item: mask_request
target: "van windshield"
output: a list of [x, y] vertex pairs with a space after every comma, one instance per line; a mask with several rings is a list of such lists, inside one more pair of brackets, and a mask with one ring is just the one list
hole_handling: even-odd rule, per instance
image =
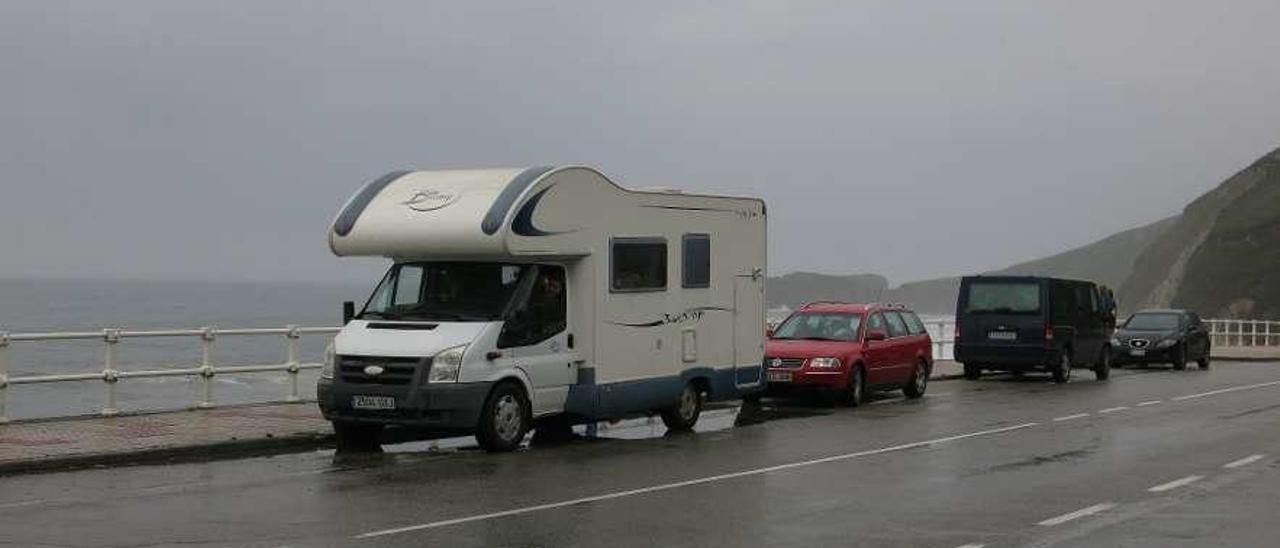
[[464, 262], [419, 262], [415, 263], [399, 263], [392, 266], [361, 313], [360, 318], [370, 319], [434, 321], [495, 321], [502, 318], [509, 303], [522, 285], [531, 285], [531, 275], [536, 269], [530, 265]]
[[772, 338], [777, 339], [823, 340], [840, 341], [857, 341], [859, 331], [862, 321], [862, 316], [857, 314], [835, 313], [805, 313], [794, 315], [777, 328]]
[[966, 312], [977, 314], [987, 313], [1000, 314], [1038, 314], [1041, 310], [1041, 297], [1040, 284], [1036, 282], [977, 282], [969, 285]]

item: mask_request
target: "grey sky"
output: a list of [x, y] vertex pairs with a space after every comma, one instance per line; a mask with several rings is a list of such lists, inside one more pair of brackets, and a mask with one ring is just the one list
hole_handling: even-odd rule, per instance
[[340, 204], [365, 182], [393, 169], [584, 163], [598, 166], [625, 186], [669, 186], [763, 196], [771, 203], [771, 271], [883, 272], [896, 282], [996, 267], [1058, 251], [1175, 213], [1193, 198], [1280, 143], [1279, 2], [1070, 1], [696, 2], [62, 2], [9, 0], [0, 11], [0, 276], [312, 280], [364, 280], [371, 266], [332, 258], [325, 243], [326, 227]]

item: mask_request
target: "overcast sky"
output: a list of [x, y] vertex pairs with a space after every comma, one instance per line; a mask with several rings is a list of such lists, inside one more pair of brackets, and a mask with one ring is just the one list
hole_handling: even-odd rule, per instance
[[0, 277], [366, 281], [371, 265], [333, 258], [326, 247], [327, 226], [342, 203], [364, 183], [392, 170], [578, 163], [597, 166], [624, 186], [662, 186], [760, 196], [769, 201], [771, 271], [876, 272], [897, 282], [995, 268], [1057, 252], [1176, 213], [1189, 201], [1280, 143], [1280, 1], [1073, 1], [695, 2], [67, 2], [6, 0], [0, 11]]

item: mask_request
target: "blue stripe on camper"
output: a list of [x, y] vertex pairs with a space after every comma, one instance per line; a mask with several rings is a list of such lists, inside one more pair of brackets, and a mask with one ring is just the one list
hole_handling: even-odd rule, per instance
[[[691, 368], [678, 375], [598, 385], [594, 383], [594, 369], [589, 375], [589, 382], [584, 383], [583, 369], [579, 374], [580, 383], [570, 386], [564, 412], [588, 418], [609, 418], [668, 407], [677, 401], [683, 388], [692, 378], [705, 378], [708, 382], [710, 390], [708, 401], [719, 401], [735, 399], [759, 387], [762, 370], [760, 366], [718, 370], [707, 367]], [[753, 385], [739, 388], [740, 383]]]
[[482, 222], [481, 228], [486, 235], [493, 235], [500, 229], [505, 218], [515, 201], [535, 180], [555, 168], [551, 166], [541, 166], [526, 169], [513, 178], [494, 201]]
[[367, 184], [346, 206], [334, 222], [333, 231], [339, 236], [345, 236], [349, 234], [358, 218], [371, 201], [387, 186], [404, 175], [411, 173], [411, 171], [403, 170], [389, 173]]

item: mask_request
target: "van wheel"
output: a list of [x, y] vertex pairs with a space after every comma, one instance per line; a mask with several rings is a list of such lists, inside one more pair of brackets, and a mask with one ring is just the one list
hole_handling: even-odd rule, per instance
[[670, 431], [691, 431], [698, 420], [702, 409], [704, 397], [701, 389], [695, 382], [690, 382], [685, 385], [678, 402], [674, 406], [662, 411], [661, 416], [663, 423]]
[[911, 379], [908, 384], [903, 387], [904, 394], [907, 398], [914, 399], [922, 397], [926, 393], [929, 377], [929, 369], [925, 361], [919, 360], [916, 365]]
[[1179, 371], [1185, 370], [1187, 366], [1187, 354], [1185, 345], [1180, 344], [1174, 349], [1172, 360], [1173, 369]]
[[963, 363], [964, 374], [964, 378], [968, 380], [977, 380], [981, 378], [982, 374], [982, 369], [980, 365], [975, 364]]
[[1109, 379], [1111, 367], [1111, 350], [1109, 346], [1104, 346], [1098, 361], [1094, 368], [1096, 379], [1100, 381]]
[[380, 440], [384, 425], [339, 421], [332, 421], [335, 434], [337, 449], [341, 451], [377, 451], [380, 447]]
[[491, 392], [482, 409], [479, 423], [475, 437], [481, 448], [491, 452], [508, 452], [517, 449], [530, 428], [529, 409], [526, 396], [520, 388], [509, 382], [498, 383]]
[[1060, 384], [1069, 382], [1071, 374], [1072, 364], [1071, 354], [1069, 350], [1065, 349], [1059, 353], [1058, 363], [1054, 367], [1052, 371], [1053, 382]]

